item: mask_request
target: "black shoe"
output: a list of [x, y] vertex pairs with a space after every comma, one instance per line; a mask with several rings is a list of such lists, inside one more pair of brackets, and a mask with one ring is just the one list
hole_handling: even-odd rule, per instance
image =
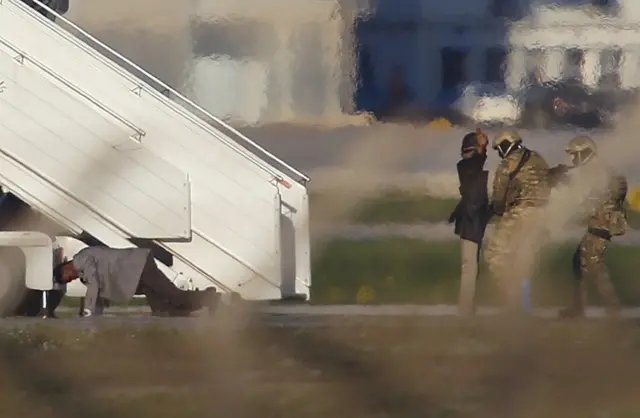
[[213, 316], [218, 308], [220, 301], [220, 293], [216, 292], [216, 288], [211, 287], [204, 290], [205, 294], [204, 297], [205, 305], [208, 310], [209, 316]]

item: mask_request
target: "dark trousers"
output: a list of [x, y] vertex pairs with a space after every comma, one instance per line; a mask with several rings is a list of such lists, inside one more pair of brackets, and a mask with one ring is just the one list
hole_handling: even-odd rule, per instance
[[[42, 299], [42, 291], [27, 289], [20, 302], [12, 314], [18, 316], [22, 316], [33, 317], [37, 316], [41, 313]], [[47, 293], [47, 314], [50, 318], [55, 316], [55, 311], [64, 296], [64, 292], [57, 290], [52, 290]]]
[[168, 314], [172, 316], [178, 316], [187, 315], [205, 306], [205, 291], [187, 291], [179, 289], [176, 285], [160, 271], [151, 255], [145, 265], [135, 294], [144, 294], [154, 314]]

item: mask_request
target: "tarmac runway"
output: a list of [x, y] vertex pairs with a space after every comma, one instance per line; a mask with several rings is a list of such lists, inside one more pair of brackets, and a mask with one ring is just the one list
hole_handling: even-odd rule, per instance
[[[256, 308], [253, 326], [306, 328], [329, 327], [355, 327], [365, 325], [380, 327], [389, 326], [402, 326], [403, 322], [409, 326], [428, 325], [446, 326], [450, 324], [459, 324], [463, 319], [457, 316], [456, 306], [450, 305], [419, 306], [405, 305], [400, 306], [392, 305], [369, 306], [361, 305], [291, 305], [289, 306], [267, 306]], [[211, 318], [205, 315], [188, 318], [162, 318], [150, 317], [148, 307], [111, 308], [105, 316], [89, 318], [68, 317], [57, 319], [23, 318], [5, 318], [0, 321], [0, 328], [8, 331], [26, 329], [36, 326], [59, 327], [66, 329], [81, 329], [92, 330], [101, 328], [128, 326], [134, 328], [158, 327], [183, 330], [233, 326], [235, 324], [242, 325], [237, 321], [227, 321], [225, 311]], [[557, 316], [558, 308], [534, 308], [531, 318], [543, 320], [554, 320]], [[484, 307], [478, 309], [477, 320], [489, 320], [498, 314], [497, 308]], [[624, 320], [640, 320], [640, 308], [625, 308], [621, 315]], [[592, 320], [604, 319], [604, 308], [590, 307], [587, 311], [587, 319]], [[76, 310], [69, 308], [58, 308], [59, 313], [72, 313]]]

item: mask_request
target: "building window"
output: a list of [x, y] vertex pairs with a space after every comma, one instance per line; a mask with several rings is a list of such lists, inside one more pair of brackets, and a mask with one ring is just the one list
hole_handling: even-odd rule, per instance
[[600, 55], [601, 73], [599, 83], [601, 87], [614, 89], [619, 87], [621, 85], [620, 74], [620, 67], [622, 59], [622, 51], [619, 49], [604, 49]]
[[442, 88], [445, 90], [451, 89], [467, 81], [466, 66], [466, 62], [468, 53], [464, 50], [460, 50], [446, 47], [441, 50], [442, 76]]
[[318, 115], [322, 113], [326, 102], [327, 70], [324, 63], [323, 34], [323, 27], [321, 23], [314, 22], [301, 26], [295, 31], [290, 47], [294, 51], [293, 64], [295, 69], [291, 75], [293, 83], [292, 88], [293, 101], [299, 113], [309, 115]]
[[545, 75], [543, 74], [544, 56], [544, 51], [541, 49], [528, 49], [526, 52], [526, 61], [525, 65], [526, 77], [526, 84], [530, 85], [535, 84], [542, 84], [545, 80]]
[[489, 83], [503, 83], [505, 78], [505, 69], [507, 54], [506, 50], [503, 48], [491, 48], [486, 51], [486, 54], [485, 81]]
[[247, 59], [268, 57], [274, 54], [278, 48], [279, 44], [274, 28], [265, 23], [245, 20], [229, 21], [191, 21], [191, 33], [193, 41], [193, 51], [196, 57], [227, 56], [233, 59]]
[[580, 49], [575, 48], [571, 48], [566, 51], [566, 58], [563, 79], [568, 80], [582, 81], [582, 69], [584, 61], [584, 52]]

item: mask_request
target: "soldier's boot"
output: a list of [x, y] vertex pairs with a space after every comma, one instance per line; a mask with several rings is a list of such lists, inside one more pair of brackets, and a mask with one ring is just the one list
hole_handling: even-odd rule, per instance
[[207, 308], [209, 316], [213, 316], [216, 312], [220, 304], [221, 294], [217, 292], [216, 288], [211, 287], [206, 289], [205, 290], [204, 303]]
[[560, 319], [583, 318], [585, 315], [585, 310], [587, 302], [587, 288], [585, 280], [578, 280], [574, 288], [573, 300], [569, 307], [560, 310], [558, 315]]

